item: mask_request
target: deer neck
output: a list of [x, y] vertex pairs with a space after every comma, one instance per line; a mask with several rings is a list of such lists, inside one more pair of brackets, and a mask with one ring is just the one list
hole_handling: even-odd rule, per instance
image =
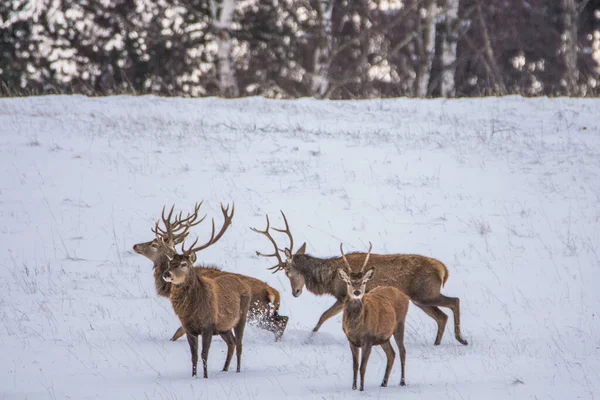
[[166, 255], [162, 255], [154, 262], [153, 269], [153, 274], [155, 282], [155, 288], [158, 295], [164, 297], [169, 297], [171, 289], [171, 283], [165, 281], [162, 277], [164, 273], [168, 268], [168, 263], [169, 261]]
[[329, 294], [334, 296], [336, 295], [334, 287], [335, 278], [337, 270], [331, 261], [333, 259], [323, 259], [307, 255], [296, 255], [294, 259], [294, 264], [299, 273], [303, 276], [305, 283], [307, 289], [314, 294], [319, 295]]
[[364, 312], [363, 301], [362, 299], [348, 299], [345, 306], [344, 315], [345, 319], [350, 322], [354, 321], [361, 320]]
[[207, 284], [204, 279], [198, 276], [193, 268], [191, 268], [185, 280], [182, 284], [171, 286], [170, 297], [174, 310], [180, 319], [185, 319], [193, 314], [206, 307], [210, 304], [212, 299], [210, 291]]

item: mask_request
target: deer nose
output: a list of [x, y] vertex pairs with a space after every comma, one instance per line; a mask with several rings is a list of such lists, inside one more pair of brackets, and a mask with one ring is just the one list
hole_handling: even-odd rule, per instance
[[133, 246], [133, 249], [136, 253], [138, 250], [138, 245], [136, 244]]
[[296, 289], [293, 293], [294, 297], [298, 297], [301, 294], [302, 290], [303, 289]]
[[163, 273], [163, 279], [166, 279], [171, 277], [171, 272], [169, 271], [167, 271]]
[[354, 290], [353, 294], [357, 297], [360, 296], [361, 292], [360, 290]]

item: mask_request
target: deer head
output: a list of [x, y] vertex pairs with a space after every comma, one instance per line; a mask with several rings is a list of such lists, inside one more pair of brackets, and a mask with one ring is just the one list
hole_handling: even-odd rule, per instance
[[[285, 214], [281, 210], [285, 225], [285, 229], [272, 228], [278, 232], [285, 233], [289, 239], [289, 247], [283, 248], [284, 249], [279, 248], [276, 242], [269, 232], [270, 227], [270, 223], [268, 215], [266, 216], [267, 224], [265, 230], [259, 230], [256, 228], [249, 228], [255, 232], [266, 236], [274, 247], [274, 252], [271, 254], [264, 254], [257, 251], [256, 253], [258, 256], [269, 257], [275, 257], [278, 262], [276, 265], [268, 269], [273, 271], [273, 273], [283, 270], [290, 281], [293, 297], [299, 297], [305, 284], [304, 277], [297, 271], [294, 258], [297, 255], [305, 254], [306, 250], [306, 243], [304, 243], [296, 253], [293, 253], [293, 237], [290, 231], [288, 222]], [[282, 251], [286, 257], [285, 262], [281, 256], [280, 251]]]
[[[225, 207], [221, 204], [221, 208], [224, 218], [223, 224], [219, 232], [215, 236], [215, 226], [214, 217], [212, 220], [212, 230], [210, 239], [203, 245], [196, 246], [199, 239], [197, 238], [188, 249], [185, 249], [185, 239], [189, 227], [183, 231], [186, 233], [181, 242], [181, 254], [177, 253], [175, 246], [175, 239], [172, 225], [166, 222], [171, 218], [163, 219], [165, 223], [165, 230], [159, 230], [157, 221], [155, 232], [157, 239], [166, 253], [169, 260], [169, 264], [168, 268], [163, 275], [163, 279], [176, 285], [183, 283], [188, 272], [193, 269], [193, 265], [197, 258], [196, 253], [207, 248], [215, 243], [220, 239], [231, 224], [234, 213], [234, 204], [229, 215], [229, 206]], [[205, 218], [194, 224], [195, 226]]]
[[162, 255], [172, 255], [170, 250], [168, 250], [160, 243], [167, 243], [169, 240], [167, 232], [170, 229], [172, 233], [173, 245], [177, 245], [183, 242], [187, 236], [191, 227], [197, 225], [203, 221], [206, 216], [198, 220], [198, 212], [203, 202], [196, 204], [193, 213], [189, 214], [184, 219], [181, 213], [172, 220], [174, 205], [167, 216], [165, 216], [165, 209], [163, 206], [162, 215], [162, 219], [165, 226], [165, 231], [157, 225], [151, 230], [160, 237], [160, 241], [157, 237], [151, 241], [133, 245], [133, 250], [137, 253], [144, 256], [154, 262], [158, 261]]
[[372, 244], [370, 242], [370, 247], [362, 267], [360, 271], [357, 273], [352, 272], [350, 265], [343, 251], [343, 246], [341, 243], [340, 248], [341, 254], [347, 271], [341, 268], [337, 270], [340, 277], [347, 285], [347, 296], [351, 299], [361, 300], [366, 291], [366, 284], [372, 277], [374, 273], [374, 268], [369, 269], [368, 271], [364, 272], [368, 262], [372, 248]]

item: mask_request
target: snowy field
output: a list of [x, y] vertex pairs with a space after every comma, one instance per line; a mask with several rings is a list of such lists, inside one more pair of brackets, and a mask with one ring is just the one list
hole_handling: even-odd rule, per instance
[[[189, 100], [148, 97], [87, 98], [68, 96], [0, 100], [0, 399], [179, 399], [296, 398], [327, 399], [368, 398], [437, 399], [593, 399], [600, 394], [600, 101], [576, 99], [387, 100], [342, 102], [196, 99]], [[306, 291], [298, 298], [291, 296], [288, 278], [265, 270], [272, 263], [253, 254], [256, 250], [271, 251], [268, 241], [248, 228], [264, 226], [264, 213], [272, 216], [273, 225], [281, 225], [279, 209], [286, 211], [297, 246], [306, 240], [310, 255], [337, 257], [341, 240], [347, 251], [365, 251], [372, 240], [375, 253], [419, 253], [446, 262], [451, 276], [442, 293], [461, 298], [463, 334], [470, 344], [464, 347], [454, 340], [450, 318], [441, 347], [434, 347], [435, 322], [412, 305], [407, 320], [407, 387], [399, 387], [400, 367], [396, 359], [389, 388], [379, 388], [385, 366], [384, 352], [376, 347], [370, 359], [364, 393], [351, 391], [351, 352], [341, 328], [341, 314], [328, 321], [312, 339], [309, 334], [322, 312], [335, 302], [332, 297], [317, 297]], [[201, 261], [264, 279], [282, 293], [281, 313], [291, 318], [282, 342], [274, 344], [270, 333], [247, 327], [241, 374], [220, 372], [225, 355], [224, 341], [214, 338], [210, 354], [208, 380], [192, 378], [188, 341], [168, 342], [179, 323], [168, 300], [155, 295], [150, 261], [132, 252], [132, 245], [153, 238], [150, 229], [165, 203], [187, 211], [204, 198], [204, 211], [221, 223], [219, 203], [235, 201], [234, 223], [219, 243], [198, 255]], [[209, 223], [193, 229], [202, 240], [210, 234]]]

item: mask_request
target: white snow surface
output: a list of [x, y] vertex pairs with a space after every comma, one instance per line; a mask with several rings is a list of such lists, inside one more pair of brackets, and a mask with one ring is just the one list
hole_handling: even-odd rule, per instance
[[[141, 97], [86, 98], [78, 95], [0, 100], [0, 399], [193, 399], [284, 398], [331, 399], [364, 398], [441, 399], [592, 399], [600, 392], [600, 130], [600, 100], [527, 98], [517, 97], [454, 100], [280, 101], [251, 98], [238, 100]], [[396, 358], [389, 387], [380, 388], [386, 361], [382, 349], [374, 349], [368, 366], [365, 393], [351, 391], [352, 356], [341, 326], [341, 314], [328, 321], [314, 337], [309, 334], [322, 312], [335, 302], [333, 298], [307, 292], [294, 299], [285, 274], [266, 271], [273, 261], [255, 256], [255, 250], [270, 252], [270, 243], [248, 227], [264, 228], [266, 213], [276, 226], [283, 225], [279, 210], [285, 210], [297, 245], [306, 241], [308, 253], [320, 257], [338, 256], [342, 240], [347, 251], [365, 251], [372, 240], [375, 253], [413, 253], [436, 257], [448, 266], [451, 276], [442, 293], [461, 299], [462, 328], [468, 347], [454, 340], [452, 312], [441, 346], [433, 346], [436, 323], [411, 304], [407, 319], [407, 387], [399, 387], [400, 367]], [[185, 338], [173, 343], [168, 340], [179, 324], [168, 299], [156, 297], [150, 261], [132, 252], [132, 244], [152, 240], [151, 228], [165, 204], [186, 212], [204, 198], [204, 210], [220, 224], [219, 202], [236, 202], [233, 224], [219, 242], [199, 255], [199, 261], [263, 279], [282, 293], [281, 313], [291, 320], [281, 343], [273, 343], [271, 334], [253, 327], [246, 329], [241, 373], [221, 372], [226, 345], [215, 336], [209, 356], [209, 379], [192, 378], [189, 348]], [[202, 240], [210, 234], [209, 222], [193, 230]]]

